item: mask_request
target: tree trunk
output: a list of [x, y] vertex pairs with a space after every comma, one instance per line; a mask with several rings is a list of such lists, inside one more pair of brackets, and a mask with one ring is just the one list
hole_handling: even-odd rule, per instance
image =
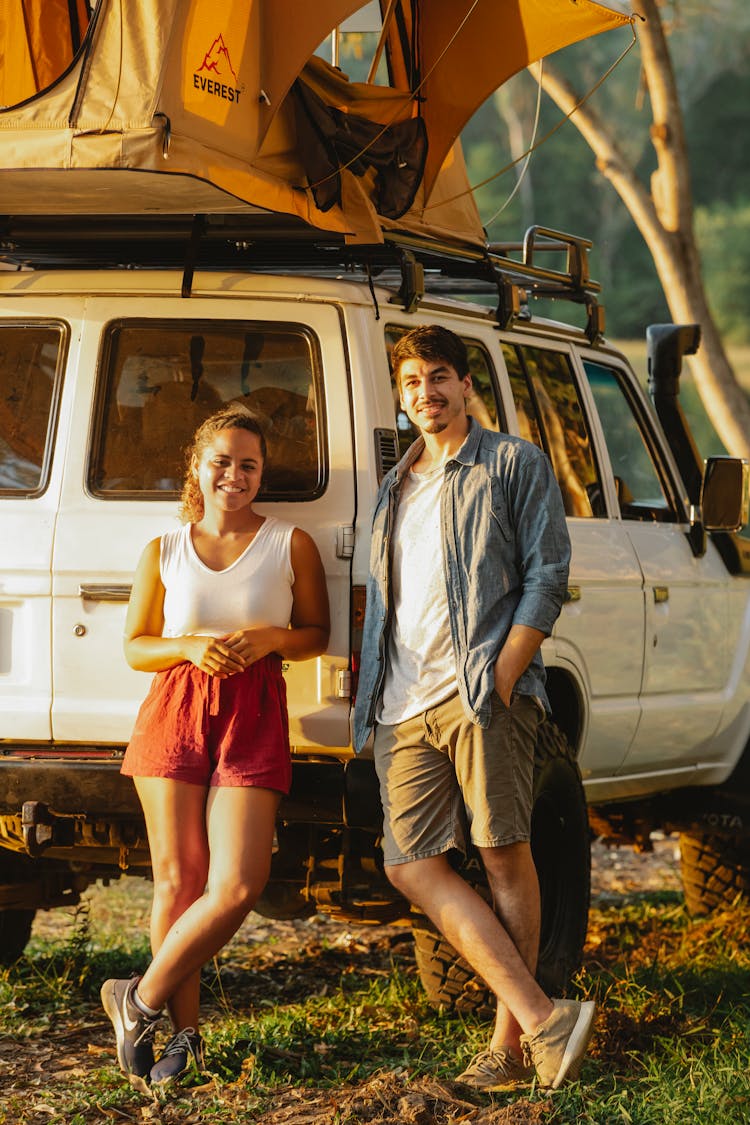
[[625, 204], [649, 248], [675, 323], [700, 323], [703, 342], [697, 355], [690, 360], [697, 388], [712, 423], [727, 449], [734, 455], [750, 458], [750, 401], [737, 382], [712, 315], [704, 289], [699, 256], [693, 228], [693, 211], [688, 159], [676, 86], [657, 0], [639, 0], [646, 22], [639, 27], [642, 61], [652, 108], [651, 140], [657, 156], [657, 168], [651, 178], [650, 191], [643, 185], [614, 137], [611, 128], [588, 103], [579, 107], [580, 96], [570, 83], [555, 72], [547, 61], [542, 73], [538, 66], [530, 68], [543, 88], [579, 130], [595, 154], [598, 169], [611, 183]]

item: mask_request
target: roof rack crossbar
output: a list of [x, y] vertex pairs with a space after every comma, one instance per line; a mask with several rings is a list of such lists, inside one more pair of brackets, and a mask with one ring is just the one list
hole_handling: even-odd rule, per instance
[[416, 310], [425, 294], [424, 266], [416, 258], [413, 252], [403, 249], [400, 256], [401, 284], [397, 294], [391, 299], [392, 303], [402, 303], [405, 313], [410, 314]]
[[199, 244], [205, 229], [205, 217], [201, 215], [195, 215], [193, 221], [191, 232], [185, 255], [181, 293], [182, 298], [190, 298], [192, 291], [192, 286]]
[[[486, 250], [478, 248], [457, 248], [401, 234], [389, 236], [387, 242], [411, 248], [420, 259], [440, 262], [462, 272], [473, 264], [489, 261], [506, 276], [520, 284], [526, 283], [535, 296], [548, 295], [544, 288], [558, 297], [567, 296], [571, 299], [583, 302], [587, 295], [600, 292], [601, 286], [589, 276], [588, 251], [593, 244], [587, 239], [539, 227], [531, 227], [522, 244], [490, 244]], [[567, 258], [567, 268], [563, 270], [540, 266], [535, 259], [538, 253], [565, 250]], [[524, 257], [520, 261], [509, 256], [510, 249], [522, 249]], [[546, 241], [539, 241], [543, 234]]]
[[[297, 272], [323, 276], [340, 276], [342, 270], [377, 276], [393, 270], [398, 291], [397, 301], [413, 312], [429, 287], [448, 293], [454, 280], [458, 291], [497, 295], [497, 320], [506, 327], [517, 314], [523, 296], [566, 300], [587, 306], [591, 338], [600, 335], [601, 314], [595, 298], [601, 286], [589, 276], [589, 240], [540, 226], [530, 227], [521, 243], [492, 244], [488, 246], [460, 245], [404, 232], [388, 233], [383, 244], [347, 245], [342, 235], [312, 228], [295, 218], [270, 214], [259, 215], [49, 216], [0, 216], [0, 261], [17, 266], [54, 269], [69, 268], [182, 267], [184, 296], [191, 294], [199, 247], [201, 269], [238, 269], [250, 272]], [[539, 263], [542, 256], [554, 252], [566, 254], [565, 269], [554, 269]]]

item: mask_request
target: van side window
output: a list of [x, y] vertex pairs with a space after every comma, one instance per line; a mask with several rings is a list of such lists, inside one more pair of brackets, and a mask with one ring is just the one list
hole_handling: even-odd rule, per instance
[[563, 353], [543, 348], [524, 346], [514, 347], [505, 343], [504, 351], [518, 416], [520, 435], [531, 440], [546, 452], [550, 458], [562, 493], [566, 514], [572, 517], [586, 518], [607, 516], [600, 478], [586, 419], [568, 356]]
[[[475, 418], [484, 428], [497, 431], [504, 427], [504, 421], [498, 409], [498, 399], [495, 391], [494, 374], [489, 356], [481, 344], [464, 338], [464, 342], [467, 348], [470, 372], [472, 377], [472, 391], [467, 400], [467, 413]], [[418, 432], [412, 425], [405, 413], [400, 410], [398, 389], [392, 373], [392, 385], [400, 452], [401, 456], [415, 439]], [[399, 338], [407, 332], [408, 328], [398, 325], [390, 325], [385, 328], [386, 344], [389, 360], [393, 347]]]
[[518, 351], [513, 345], [503, 342], [501, 346], [505, 362], [517, 415], [519, 436], [544, 449], [539, 422], [535, 406]]
[[622, 519], [664, 522], [675, 522], [679, 520], [676, 503], [670, 496], [665, 484], [666, 477], [647, 435], [646, 417], [641, 417], [635, 402], [630, 399], [615, 370], [586, 359], [584, 365], [607, 444], [616, 486]]
[[244, 405], [256, 415], [263, 427], [269, 448], [261, 499], [312, 499], [324, 490], [326, 471], [319, 354], [316, 340], [307, 328], [292, 324], [233, 322], [123, 320], [111, 323], [106, 330], [99, 374], [97, 421], [88, 472], [88, 488], [93, 494], [109, 500], [131, 497], [161, 499], [180, 490], [184, 471], [184, 451], [197, 427], [209, 415], [230, 402]]
[[56, 416], [68, 337], [67, 328], [61, 324], [13, 324], [5, 322], [0, 327], [0, 493], [32, 497], [43, 492], [47, 484], [55, 430]]

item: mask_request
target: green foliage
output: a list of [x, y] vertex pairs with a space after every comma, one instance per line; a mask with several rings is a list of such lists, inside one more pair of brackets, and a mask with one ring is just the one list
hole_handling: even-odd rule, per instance
[[[236, 1121], [288, 1121], [391, 1125], [411, 1120], [446, 1125], [457, 1119], [502, 1125], [615, 1125], [744, 1125], [750, 1111], [750, 954], [745, 937], [750, 920], [747, 906], [696, 922], [689, 921], [678, 892], [632, 895], [592, 910], [586, 959], [575, 988], [599, 1002], [597, 1030], [581, 1081], [547, 1098], [533, 1088], [526, 1094], [470, 1097], [450, 1081], [475, 1051], [487, 1044], [488, 1026], [477, 1019], [436, 1012], [427, 1005], [405, 942], [370, 938], [368, 929], [352, 944], [322, 945], [309, 929], [293, 947], [280, 942], [229, 945], [218, 968], [224, 985], [206, 973], [207, 1074], [191, 1077], [152, 1104], [128, 1085], [115, 1066], [110, 1027], [98, 1007], [94, 986], [110, 973], [140, 962], [144, 949], [86, 936], [85, 973], [74, 949], [84, 931], [79, 924], [73, 939], [36, 945], [16, 966], [0, 975], [0, 1032], [8, 1036], [3, 1056], [7, 1079], [0, 1120], [27, 1125], [43, 1120], [91, 1125], [108, 1120], [154, 1120], [205, 1125]], [[292, 985], [288, 999], [271, 999], [278, 968]], [[413, 1116], [414, 1107], [430, 1108], [430, 1116]]]
[[[747, 70], [749, 10], [735, 0], [726, 0], [710, 15], [679, 3], [665, 4], [663, 12], [682, 102], [685, 130], [698, 211], [697, 235], [704, 266], [704, 280], [720, 331], [735, 343], [748, 341], [745, 311], [750, 280], [750, 211], [747, 200], [750, 149], [743, 141], [750, 125], [750, 76]], [[642, 337], [647, 324], [672, 319], [648, 248], [612, 186], [596, 168], [591, 150], [571, 122], [565, 122], [533, 153], [523, 187], [487, 229], [491, 241], [516, 241], [531, 222], [586, 236], [594, 242], [592, 273], [602, 284], [609, 333], [621, 337]], [[608, 125], [647, 189], [656, 160], [649, 141], [650, 112], [647, 91], [642, 88], [637, 47], [591, 97], [590, 104]], [[521, 122], [525, 145], [531, 144], [536, 100], [536, 84], [528, 74], [520, 74], [503, 89], [502, 98], [489, 99], [469, 125], [462, 136], [471, 184], [481, 183], [512, 160], [508, 129], [499, 110], [512, 111]], [[622, 36], [605, 35], [562, 52], [552, 61], [582, 94], [589, 91], [623, 47]], [[517, 169], [511, 169], [476, 193], [483, 221], [487, 223], [504, 204], [515, 187]], [[544, 96], [536, 139], [544, 138], [561, 120], [561, 112]]]
[[750, 300], [750, 199], [746, 198], [734, 204], [720, 202], [698, 209], [696, 215], [696, 232], [701, 251], [704, 273], [710, 284], [708, 290], [713, 312], [726, 339], [734, 343], [743, 344], [750, 343], [750, 320], [748, 313]]
[[718, 202], [742, 204], [750, 178], [750, 147], [742, 141], [747, 136], [750, 99], [750, 75], [745, 68], [719, 75], [702, 96], [685, 110], [685, 126], [692, 174], [695, 203], [701, 206], [710, 207]]

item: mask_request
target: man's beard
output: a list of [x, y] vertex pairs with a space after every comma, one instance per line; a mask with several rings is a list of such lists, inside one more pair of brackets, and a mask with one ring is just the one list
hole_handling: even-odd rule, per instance
[[424, 432], [432, 435], [442, 433], [448, 426], [449, 422], [441, 419], [431, 419], [425, 424], [420, 424], [420, 429]]
[[[432, 435], [441, 433], [447, 428], [450, 423], [451, 419], [442, 415], [438, 417], [431, 417], [423, 419], [418, 418], [417, 425], [422, 432]], [[446, 401], [439, 400], [429, 404], [438, 406], [443, 410], [448, 405]]]

